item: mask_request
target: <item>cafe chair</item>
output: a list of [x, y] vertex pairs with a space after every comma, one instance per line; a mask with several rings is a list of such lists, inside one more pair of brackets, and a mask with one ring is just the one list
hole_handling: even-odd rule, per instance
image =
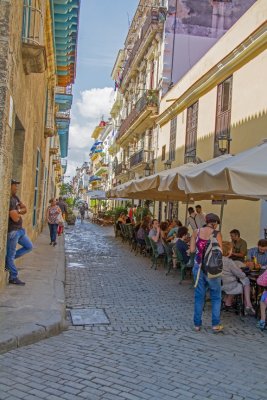
[[176, 245], [174, 248], [176, 253], [177, 261], [180, 267], [180, 279], [179, 283], [182, 284], [182, 281], [185, 280], [186, 272], [188, 270], [191, 272], [193, 268], [194, 264], [195, 253], [191, 253], [189, 262], [187, 264], [185, 263], [181, 254]]
[[148, 238], [149, 240], [151, 245], [152, 251], [152, 263], [151, 268], [155, 267], [153, 268], [156, 270], [158, 266], [158, 261], [162, 258], [165, 265], [165, 253], [161, 254], [158, 253], [158, 250], [156, 242], [149, 237]]

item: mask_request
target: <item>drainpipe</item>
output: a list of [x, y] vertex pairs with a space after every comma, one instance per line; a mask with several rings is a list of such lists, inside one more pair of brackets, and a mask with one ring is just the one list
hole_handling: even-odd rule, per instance
[[175, 18], [174, 23], [173, 34], [173, 38], [172, 55], [171, 69], [171, 73], [170, 86], [173, 82], [173, 74], [174, 60], [175, 46], [176, 32], [177, 18], [178, 0], [176, 0]]

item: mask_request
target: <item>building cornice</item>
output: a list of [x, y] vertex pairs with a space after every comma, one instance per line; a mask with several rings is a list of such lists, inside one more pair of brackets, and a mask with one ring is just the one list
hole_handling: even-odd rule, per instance
[[[195, 102], [202, 96], [218, 85], [220, 83], [262, 52], [267, 49], [267, 22], [264, 22], [252, 33], [236, 47], [225, 57], [221, 60], [198, 80], [194, 82], [191, 86], [178, 97], [174, 99], [167, 99], [166, 102], [174, 102], [169, 107], [162, 112], [156, 120], [156, 123], [162, 126], [167, 123], [178, 114]], [[201, 61], [203, 62], [205, 58], [205, 55]]]

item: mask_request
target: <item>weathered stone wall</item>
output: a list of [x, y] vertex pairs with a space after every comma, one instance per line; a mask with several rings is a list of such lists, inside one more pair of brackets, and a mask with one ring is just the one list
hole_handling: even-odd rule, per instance
[[[22, 161], [22, 170], [19, 177], [13, 177], [21, 180], [20, 191], [19, 195], [28, 208], [28, 212], [24, 218], [24, 225], [30, 238], [35, 239], [42, 228], [43, 181], [45, 162], [49, 170], [49, 157], [47, 157], [47, 145], [44, 133], [47, 79], [47, 73], [33, 73], [26, 75], [23, 68], [22, 55], [22, 45], [21, 36], [23, 9], [23, 0], [1, 0], [0, 5], [0, 107], [0, 217], [1, 221], [0, 228], [0, 287], [5, 280], [4, 265], [10, 184], [13, 170], [18, 171]], [[39, 179], [38, 183], [37, 224], [33, 227], [33, 213], [37, 150], [40, 149], [40, 156]], [[17, 141], [14, 148], [15, 121], [18, 117], [24, 136], [24, 149], [20, 149], [23, 144], [22, 140]], [[9, 101], [11, 95], [13, 102], [13, 120], [12, 129], [8, 126], [9, 114]], [[16, 158], [15, 165], [13, 169], [13, 158]], [[22, 150], [21, 155], [17, 153]]]
[[7, 222], [9, 193], [8, 184], [8, 171], [10, 163], [9, 158], [9, 151], [11, 147], [11, 139], [12, 133], [10, 128], [7, 123], [8, 113], [8, 102], [9, 98], [8, 91], [8, 67], [10, 20], [11, 1], [7, 0], [0, 1], [0, 288], [4, 283], [5, 279], [4, 264], [5, 266], [4, 259], [6, 243]]

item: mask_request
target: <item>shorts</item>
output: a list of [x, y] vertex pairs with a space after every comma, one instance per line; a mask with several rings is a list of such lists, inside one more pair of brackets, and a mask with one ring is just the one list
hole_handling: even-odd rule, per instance
[[261, 302], [265, 303], [267, 306], [267, 290], [265, 290], [262, 295], [261, 298]]

